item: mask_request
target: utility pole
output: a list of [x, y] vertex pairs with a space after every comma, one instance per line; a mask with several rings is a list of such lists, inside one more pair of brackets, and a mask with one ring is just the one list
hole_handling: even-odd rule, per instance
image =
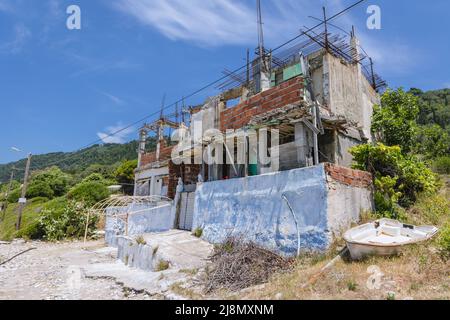
[[329, 52], [329, 48], [328, 35], [327, 16], [326, 13], [326, 9], [324, 6], [323, 8], [324, 25], [325, 29], [325, 48], [327, 52]]
[[13, 166], [13, 169], [12, 169], [9, 183], [7, 191], [5, 195], [5, 201], [4, 205], [2, 209], [3, 213], [1, 221], [4, 221], [6, 213], [6, 212], [8, 205], [8, 198], [12, 188], [12, 185], [14, 177], [14, 172], [15, 168]]
[[28, 156], [25, 173], [23, 187], [22, 186], [21, 199], [19, 200], [18, 215], [16, 225], [16, 230], [20, 230], [23, 210], [26, 204], [26, 195], [28, 184], [28, 179], [30, 168], [32, 155], [31, 152]]
[[369, 58], [371, 71], [372, 85], [373, 89], [376, 90], [377, 88], [375, 76], [373, 66], [373, 62], [372, 58]]

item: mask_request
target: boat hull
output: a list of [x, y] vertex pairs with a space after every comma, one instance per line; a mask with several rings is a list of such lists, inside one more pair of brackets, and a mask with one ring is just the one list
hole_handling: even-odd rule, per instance
[[348, 242], [347, 244], [352, 260], [361, 260], [367, 257], [372, 256], [388, 256], [399, 255], [402, 251], [402, 247], [404, 247], [400, 245], [396, 246], [388, 246], [390, 247], [383, 246], [379, 246], [364, 244], [350, 243]]

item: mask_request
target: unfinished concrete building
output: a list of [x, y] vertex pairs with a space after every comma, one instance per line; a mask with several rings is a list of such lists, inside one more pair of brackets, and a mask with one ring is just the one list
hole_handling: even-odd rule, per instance
[[[383, 81], [361, 62], [369, 58], [361, 53], [357, 38], [353, 31], [348, 42], [344, 38], [323, 33], [318, 35], [305, 33], [303, 41], [277, 55], [262, 49], [255, 60], [247, 64], [247, 68], [240, 73], [227, 72], [230, 76], [220, 87], [223, 93], [207, 99], [203, 105], [189, 108], [190, 117], [189, 126], [163, 119], [142, 128], [139, 167], [136, 172], [136, 195], [164, 195], [176, 200], [166, 228], [202, 229], [204, 238], [213, 243], [222, 241], [229, 235], [241, 235], [266, 247], [289, 255], [297, 250], [300, 242], [303, 249], [325, 250], [335, 236], [359, 218], [361, 211], [372, 209], [372, 180], [370, 174], [350, 169], [352, 158], [348, 150], [353, 146], [371, 141], [371, 120], [373, 105], [379, 103], [378, 89], [384, 85]], [[259, 139], [262, 134], [270, 141], [269, 129], [278, 129], [277, 148], [268, 143], [267, 154], [278, 159], [276, 164], [260, 162], [257, 148], [251, 141], [256, 130]], [[169, 145], [164, 137], [164, 125], [189, 133], [191, 138], [187, 144]], [[233, 142], [241, 147], [231, 147], [207, 133], [212, 130], [224, 133], [234, 130], [239, 137], [231, 135]], [[151, 153], [144, 152], [146, 133], [150, 131], [157, 131], [158, 147]], [[224, 145], [223, 162], [205, 161], [204, 154], [213, 155], [218, 143]], [[174, 156], [184, 159], [175, 164]]]

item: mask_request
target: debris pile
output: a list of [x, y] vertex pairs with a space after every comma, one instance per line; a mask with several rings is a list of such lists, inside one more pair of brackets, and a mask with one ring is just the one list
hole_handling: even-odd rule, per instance
[[214, 252], [210, 258], [213, 266], [206, 273], [205, 293], [210, 293], [221, 289], [225, 289], [231, 291], [236, 291], [267, 282], [274, 273], [289, 271], [294, 265], [295, 259], [282, 257], [272, 252], [262, 248], [253, 243], [243, 241], [238, 238], [229, 237], [224, 243], [215, 247]]

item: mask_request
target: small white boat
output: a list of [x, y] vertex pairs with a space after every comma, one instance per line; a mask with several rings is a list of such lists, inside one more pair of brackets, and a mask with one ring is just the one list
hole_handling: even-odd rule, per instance
[[396, 220], [386, 219], [382, 219], [353, 228], [347, 231], [344, 235], [344, 239], [347, 243], [352, 260], [359, 260], [367, 256], [374, 255], [387, 256], [399, 254], [403, 246], [420, 242], [425, 241], [431, 238], [438, 232], [438, 228], [431, 226], [416, 226], [404, 224]]

